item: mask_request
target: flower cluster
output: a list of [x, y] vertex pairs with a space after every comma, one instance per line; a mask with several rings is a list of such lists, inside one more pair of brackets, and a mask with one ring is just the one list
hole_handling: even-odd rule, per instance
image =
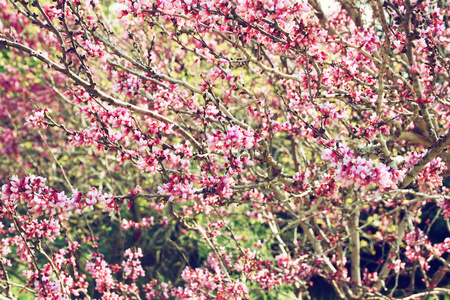
[[[440, 157], [436, 157], [431, 161], [425, 165], [425, 166], [417, 176], [416, 175], [415, 181], [420, 185], [422, 189], [431, 190], [436, 190], [443, 186], [443, 182], [442, 173], [447, 170], [447, 167]], [[405, 159], [405, 165], [409, 168], [413, 168], [415, 164], [417, 164], [421, 158], [427, 154], [428, 150], [426, 148], [420, 155], [415, 152], [408, 152], [408, 155]]]
[[30, 126], [36, 129], [38, 129], [41, 127], [46, 128], [47, 126], [47, 124], [41, 121], [44, 119], [45, 119], [45, 114], [51, 111], [47, 108], [44, 109], [39, 109], [34, 111], [34, 115], [32, 115], [28, 117], [26, 122], [25, 125]]
[[45, 215], [51, 218], [57, 215], [64, 215], [79, 207], [79, 198], [76, 190], [74, 190], [71, 197], [67, 197], [64, 192], [60, 192], [49, 188], [43, 183], [47, 180], [41, 177], [37, 177], [33, 175], [19, 180], [17, 176], [12, 176], [12, 179], [9, 183], [2, 186], [1, 200], [7, 208], [13, 210], [18, 202], [21, 201], [25, 202], [29, 209], [35, 219], [43, 215]]
[[376, 184], [381, 190], [388, 188], [395, 189], [399, 181], [406, 172], [407, 171], [393, 173], [390, 167], [382, 163], [377, 164], [371, 159], [368, 160], [360, 156], [356, 156], [354, 152], [348, 148], [346, 143], [342, 143], [337, 147], [333, 149], [323, 149], [321, 158], [325, 161], [331, 161], [330, 165], [333, 169], [334, 179], [341, 184], [342, 189], [353, 185], [357, 190], [358, 188], [365, 189]]
[[131, 249], [127, 249], [125, 252], [125, 257], [127, 257], [127, 261], [123, 261], [122, 265], [125, 276], [133, 281], [135, 281], [140, 277], [141, 277], [145, 276], [145, 272], [142, 267], [141, 264], [140, 258], [143, 257], [142, 251], [139, 247], [134, 253]]
[[[450, 198], [445, 196], [437, 200], [437, 206], [442, 209], [442, 214], [444, 218], [446, 220], [450, 218]], [[447, 192], [447, 196], [449, 191], [450, 192], [447, 188], [443, 187], [443, 190]]]
[[207, 135], [208, 139], [207, 142], [208, 146], [211, 151], [215, 150], [226, 149], [239, 149], [241, 146], [245, 149], [250, 149], [257, 145], [257, 140], [253, 131], [249, 128], [245, 130], [238, 126], [237, 125], [233, 126], [229, 125], [225, 135], [219, 131], [212, 131], [212, 133]]

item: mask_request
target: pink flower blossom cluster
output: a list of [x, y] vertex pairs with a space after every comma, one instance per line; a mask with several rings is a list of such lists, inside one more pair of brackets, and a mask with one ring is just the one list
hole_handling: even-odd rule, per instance
[[[443, 179], [441, 175], [443, 172], [447, 170], [447, 167], [440, 157], [436, 157], [425, 166], [421, 171], [415, 178], [415, 181], [420, 185], [422, 190], [438, 190], [443, 184]], [[408, 152], [408, 155], [405, 159], [405, 164], [407, 168], [413, 168], [415, 164], [417, 164], [421, 158], [427, 154], [428, 150], [426, 148], [420, 155], [415, 152]]]
[[125, 257], [127, 257], [127, 260], [122, 262], [123, 271], [125, 276], [130, 279], [134, 282], [140, 277], [141, 277], [145, 276], [145, 272], [142, 267], [141, 264], [140, 258], [142, 258], [143, 257], [142, 250], [140, 247], [133, 252], [130, 248], [125, 251]]
[[235, 263], [234, 268], [236, 271], [241, 272], [246, 275], [249, 280], [256, 282], [265, 290], [271, 290], [278, 286], [283, 284], [282, 278], [279, 277], [273, 267], [273, 262], [269, 261], [261, 260], [256, 259], [256, 252], [246, 249], [244, 254], [240, 256], [237, 262]]
[[234, 125], [235, 126], [228, 125], [225, 137], [220, 131], [214, 131], [210, 134], [207, 135], [208, 139], [207, 142], [208, 146], [211, 151], [223, 149], [239, 149], [241, 146], [245, 149], [250, 149], [257, 145], [257, 139], [253, 131], [249, 128], [244, 131], [240, 126]]
[[281, 254], [275, 257], [275, 259], [277, 266], [284, 271], [280, 274], [282, 278], [283, 284], [293, 284], [297, 281], [304, 281], [308, 279], [317, 273], [312, 266], [305, 262], [301, 262], [304, 258], [293, 259], [286, 254]]
[[168, 196], [168, 201], [180, 201], [183, 203], [196, 198], [195, 193], [196, 195], [197, 190], [194, 186], [194, 182], [189, 180], [193, 180], [192, 176], [182, 177], [178, 175], [172, 175], [169, 183], [164, 184], [158, 188], [158, 194], [164, 196]]
[[331, 125], [335, 125], [342, 119], [346, 119], [347, 117], [345, 110], [341, 110], [341, 109], [337, 110], [331, 103], [326, 103], [322, 104], [318, 104], [317, 106], [320, 113], [319, 119], [322, 123], [322, 124], [326, 126]]
[[88, 192], [87, 196], [84, 201], [84, 204], [92, 210], [94, 209], [94, 205], [97, 203], [103, 206], [103, 211], [108, 211], [111, 215], [114, 211], [118, 211], [118, 207], [115, 198], [112, 194], [107, 193], [101, 194], [98, 190], [94, 187], [93, 186], [92, 191]]
[[154, 218], [153, 216], [148, 218], [144, 216], [140, 222], [131, 221], [133, 220], [122, 219], [122, 230], [126, 231], [131, 229], [132, 228], [135, 230], [144, 229], [148, 229], [153, 226], [155, 225]]
[[[444, 218], [444, 219], [448, 220], [450, 217], [450, 198], [445, 196], [443, 196], [443, 197], [437, 200], [437, 205], [441, 210], [442, 208], [442, 214]], [[448, 195], [450, 191], [449, 190], [448, 188], [443, 187], [443, 189], [447, 194]]]
[[19, 201], [25, 202], [33, 216], [34, 220], [41, 216], [45, 215], [51, 218], [57, 215], [64, 215], [73, 210], [79, 207], [79, 198], [76, 190], [74, 190], [71, 197], [67, 197], [64, 192], [61, 192], [48, 188], [44, 183], [47, 179], [33, 175], [19, 180], [17, 176], [12, 176], [11, 180], [9, 183], [2, 186], [1, 200], [5, 206], [3, 210], [7, 209], [14, 210]]
[[116, 283], [113, 277], [113, 269], [109, 265], [103, 258], [103, 255], [98, 255], [94, 253], [90, 256], [92, 261], [86, 261], [86, 265], [85, 269], [95, 280], [96, 284], [95, 289], [99, 292], [103, 292], [111, 290], [115, 287]]
[[232, 177], [222, 176], [207, 176], [205, 172], [202, 174], [203, 178], [200, 183], [204, 191], [211, 195], [217, 195], [226, 199], [229, 199], [233, 194], [232, 187], [236, 185], [236, 183]]
[[368, 160], [360, 156], [356, 156], [354, 152], [348, 148], [346, 143], [342, 143], [337, 147], [331, 149], [329, 148], [323, 150], [321, 158], [325, 161], [331, 161], [330, 165], [333, 169], [334, 177], [336, 181], [341, 183], [341, 187], [345, 188], [353, 185], [357, 189], [361, 188], [363, 190], [370, 186], [377, 185], [382, 190], [388, 188], [393, 189], [398, 188], [396, 184], [400, 181], [406, 172], [407, 171], [397, 171], [394, 175], [390, 167], [382, 163], [377, 164], [371, 159]]
[[388, 136], [390, 133], [389, 128], [390, 127], [386, 126], [385, 122], [378, 117], [374, 112], [368, 119], [368, 121], [367, 125], [355, 128], [352, 128], [355, 134], [358, 135], [363, 136], [369, 140], [373, 140], [378, 134], [380, 131], [383, 135]]
[[50, 112], [50, 109], [46, 108], [44, 109], [39, 109], [34, 111], [34, 114], [28, 117], [26, 122], [25, 125], [30, 126], [36, 129], [38, 129], [41, 127], [46, 128], [48, 125], [45, 123], [41, 121], [45, 119], [45, 113]]
[[405, 235], [404, 240], [407, 244], [405, 254], [409, 261], [418, 261], [422, 269], [428, 270], [430, 266], [427, 261], [427, 254], [424, 250], [431, 247], [431, 243], [428, 239], [420, 229], [417, 229], [410, 232]]

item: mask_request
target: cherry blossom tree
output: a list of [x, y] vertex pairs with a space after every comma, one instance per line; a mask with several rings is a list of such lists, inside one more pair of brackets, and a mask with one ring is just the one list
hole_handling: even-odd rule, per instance
[[325, 13], [319, 0], [133, 0], [104, 1], [56, 0], [0, 0], [0, 141], [2, 189], [0, 193], [0, 299], [129, 299], [315, 299], [319, 290], [329, 290], [335, 299], [429, 299], [449, 295], [450, 247], [449, 145], [450, 133], [450, 0], [338, 0], [335, 11]]

